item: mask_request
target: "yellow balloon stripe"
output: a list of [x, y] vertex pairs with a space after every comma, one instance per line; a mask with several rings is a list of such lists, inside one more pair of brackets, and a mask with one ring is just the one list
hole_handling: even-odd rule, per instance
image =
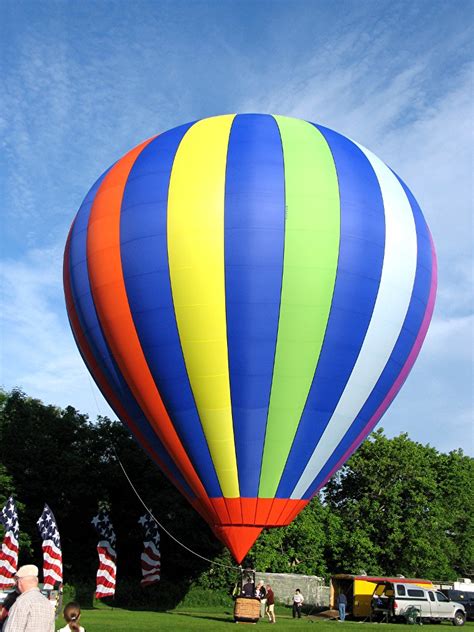
[[167, 229], [168, 253], [172, 293], [180, 338], [186, 366], [202, 425], [224, 497], [233, 498], [240, 496], [237, 470], [229, 379], [225, 296], [224, 239], [224, 214], [226, 159], [231, 126], [235, 115], [227, 115], [202, 120], [193, 125], [183, 137], [175, 158], [171, 175], [168, 199], [168, 220]]

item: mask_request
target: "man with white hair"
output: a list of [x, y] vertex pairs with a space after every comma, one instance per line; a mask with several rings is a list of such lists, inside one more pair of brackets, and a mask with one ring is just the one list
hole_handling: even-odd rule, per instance
[[3, 632], [54, 632], [54, 627], [55, 613], [52, 605], [47, 598], [42, 595], [38, 587], [38, 567], [34, 565], [26, 565], [19, 568], [15, 576], [16, 583], [20, 594], [11, 609], [5, 626]]

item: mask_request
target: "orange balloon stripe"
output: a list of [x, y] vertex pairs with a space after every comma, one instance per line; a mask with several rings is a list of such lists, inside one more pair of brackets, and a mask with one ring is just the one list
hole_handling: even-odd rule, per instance
[[225, 501], [223, 497], [217, 498], [211, 498], [210, 501], [217, 516], [218, 517], [217, 524], [229, 524], [232, 522], [229, 515]]
[[[219, 520], [218, 524], [214, 527], [225, 526], [270, 527], [287, 525], [309, 501], [309, 500], [269, 498], [237, 498], [233, 499], [223, 498], [211, 498], [210, 500], [218, 516]], [[291, 515], [291, 519], [287, 519]]]
[[238, 524], [242, 524], [243, 521], [242, 516], [241, 502], [241, 498], [225, 498], [226, 506], [232, 523]]
[[65, 294], [65, 301], [70, 324], [76, 343], [91, 374], [102, 392], [109, 402], [120, 419], [123, 419], [149, 455], [153, 459], [182, 494], [191, 502], [194, 500], [183, 489], [166, 466], [156, 454], [149, 445], [145, 437], [116, 397], [97, 361], [82, 330], [75, 307], [70, 283], [69, 266], [69, 245], [72, 226], [67, 240], [64, 257], [64, 267], [63, 282]]
[[152, 138], [132, 150], [114, 165], [105, 177], [98, 190], [91, 209], [88, 227], [87, 242], [87, 256], [91, 289], [98, 317], [105, 337], [125, 381], [148, 420], [192, 489], [214, 516], [214, 511], [203, 486], [179, 438], [169, 417], [148, 366], [135, 328], [128, 301], [123, 275], [120, 248], [120, 216], [122, 199], [126, 182], [133, 164], [140, 153]]
[[255, 521], [256, 524], [261, 524], [266, 525], [268, 515], [270, 511], [272, 502], [273, 502], [273, 498], [258, 498], [256, 510]]
[[255, 518], [257, 503], [257, 498], [242, 498], [241, 501], [242, 512], [242, 516], [243, 524], [255, 524]]
[[268, 516], [267, 521], [271, 524], [280, 524], [281, 517], [283, 513], [286, 509], [289, 501], [288, 499], [274, 498], [271, 509]]
[[309, 499], [303, 499], [299, 500], [291, 499], [287, 507], [284, 511], [280, 517], [280, 524], [285, 525], [290, 524], [293, 520], [304, 507], [309, 503]]

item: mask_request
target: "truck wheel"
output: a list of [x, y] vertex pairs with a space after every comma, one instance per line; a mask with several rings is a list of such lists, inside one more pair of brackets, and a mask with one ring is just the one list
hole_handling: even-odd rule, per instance
[[454, 626], [463, 626], [465, 622], [465, 614], [460, 610], [459, 610], [455, 612], [454, 618], [452, 622]]

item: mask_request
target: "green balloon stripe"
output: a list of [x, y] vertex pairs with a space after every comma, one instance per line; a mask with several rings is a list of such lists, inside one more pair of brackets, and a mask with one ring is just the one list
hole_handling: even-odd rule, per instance
[[335, 283], [340, 237], [340, 202], [336, 170], [330, 149], [321, 133], [312, 125], [300, 120], [275, 115], [281, 133], [285, 170], [285, 195], [286, 211], [283, 272], [279, 322], [272, 384], [259, 489], [259, 497], [274, 497], [290, 451], [314, 376], [325, 334]]

